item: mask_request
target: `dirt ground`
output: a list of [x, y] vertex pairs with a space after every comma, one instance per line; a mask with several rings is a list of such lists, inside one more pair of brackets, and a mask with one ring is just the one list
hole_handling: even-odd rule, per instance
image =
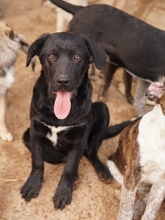
[[[64, 164], [57, 165], [53, 165], [45, 163], [45, 172], [43, 185], [38, 197], [27, 203], [21, 198], [20, 189], [26, 180], [31, 170], [31, 156], [22, 142], [22, 134], [29, 125], [29, 108], [33, 85], [40, 73], [40, 64], [38, 59], [35, 72], [32, 72], [31, 67], [25, 68], [26, 55], [21, 51], [15, 66], [15, 81], [9, 91], [7, 113], [6, 119], [9, 130], [14, 135], [14, 141], [10, 143], [0, 140], [0, 219], [9, 220], [42, 220], [46, 219], [53, 220], [116, 220], [119, 206], [121, 188], [119, 184], [113, 181], [109, 184], [105, 184], [99, 181], [93, 168], [87, 159], [83, 157], [80, 164], [79, 170], [80, 182], [79, 186], [73, 193], [72, 203], [66, 207], [63, 211], [59, 210], [54, 210], [52, 199], [63, 169]], [[1, 20], [9, 22], [16, 32], [20, 33], [25, 35], [29, 44], [42, 34], [46, 32], [52, 33], [55, 32], [55, 23], [56, 17], [55, 13], [48, 8], [41, 5], [41, 0], [16, 0], [12, 1], [8, 0], [3, 0], [4, 12], [4, 16]], [[164, 20], [165, 16], [164, 14], [165, 6], [164, 0], [153, 0], [143, 1], [146, 5], [139, 3], [141, 1], [127, 1], [122, 0], [112, 2], [118, 6], [122, 7], [130, 13], [135, 13], [139, 16], [141, 16], [150, 23], [163, 29], [165, 24]], [[121, 121], [136, 117], [133, 106], [127, 103], [124, 95], [120, 93], [116, 86], [122, 81], [122, 73], [120, 70], [119, 73], [115, 74], [115, 78], [109, 90], [107, 104], [109, 108], [111, 116], [111, 124], [121, 123]], [[101, 146], [99, 152], [99, 156], [104, 163], [108, 156], [115, 151], [119, 137], [104, 141]], [[93, 83], [94, 92], [93, 95], [93, 100], [96, 100], [99, 89], [102, 80], [100, 79]], [[157, 220], [161, 220], [165, 219], [165, 205], [163, 204]], [[153, 107], [147, 106], [145, 111], [149, 111]], [[109, 3], [110, 1], [102, 1], [99, 2]]]

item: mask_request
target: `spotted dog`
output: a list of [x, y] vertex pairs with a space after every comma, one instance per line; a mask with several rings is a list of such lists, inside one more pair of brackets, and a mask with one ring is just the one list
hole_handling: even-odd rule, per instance
[[[107, 164], [114, 179], [122, 185], [122, 189], [119, 214], [118, 219], [123, 220], [141, 219], [144, 220], [155, 220], [157, 216], [162, 203], [165, 197], [165, 140], [164, 136], [165, 130], [165, 80], [164, 78], [159, 81], [150, 85], [147, 94], [148, 99], [156, 102], [155, 107], [141, 118], [137, 119], [130, 124], [122, 132], [119, 141], [119, 145], [117, 151], [109, 157]], [[140, 196], [136, 203], [135, 202], [136, 192], [140, 191]]]

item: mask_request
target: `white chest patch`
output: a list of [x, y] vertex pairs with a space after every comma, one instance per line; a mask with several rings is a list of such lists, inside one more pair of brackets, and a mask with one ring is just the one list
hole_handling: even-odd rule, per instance
[[138, 140], [137, 138], [140, 148], [139, 147], [140, 155], [140, 164], [142, 168], [142, 178], [148, 182], [155, 183], [153, 182], [159, 181], [160, 178], [164, 178], [165, 170], [165, 117], [162, 112], [161, 106], [158, 104], [156, 104], [153, 110], [145, 115], [143, 117], [139, 125], [139, 131]]
[[61, 126], [57, 127], [48, 125], [43, 122], [40, 122], [43, 124], [48, 127], [51, 131], [52, 134], [49, 133], [45, 136], [52, 142], [53, 146], [56, 146], [58, 139], [58, 133], [62, 131], [66, 131], [70, 129], [75, 127], [79, 127], [85, 124], [78, 125], [68, 126]]
[[68, 130], [70, 127], [68, 126], [69, 127], [65, 126], [57, 127], [53, 126], [49, 126], [47, 124], [47, 128], [48, 127], [51, 129], [52, 134], [48, 133], [46, 137], [52, 142], [53, 146], [56, 146], [58, 137], [57, 135], [59, 132]]

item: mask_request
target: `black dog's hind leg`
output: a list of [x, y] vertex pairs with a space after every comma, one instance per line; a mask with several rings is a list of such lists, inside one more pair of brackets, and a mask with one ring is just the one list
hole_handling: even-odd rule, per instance
[[116, 66], [108, 62], [106, 62], [106, 63], [102, 71], [103, 71], [104, 78], [103, 81], [103, 85], [101, 87], [100, 92], [98, 98], [98, 100], [103, 101], [105, 101], [108, 90], [109, 87], [112, 80], [113, 76], [115, 72], [118, 67], [119, 66]]
[[93, 81], [96, 81], [97, 79], [96, 73], [96, 69], [94, 63], [89, 64], [91, 65], [90, 79]]
[[125, 90], [126, 98], [128, 103], [133, 104], [134, 100], [134, 99], [131, 93], [132, 81], [132, 76], [124, 70], [124, 78]]
[[86, 149], [85, 150], [84, 154], [90, 161], [94, 167], [98, 176], [100, 180], [104, 182], [108, 182], [110, 181], [112, 177], [106, 165], [103, 164], [98, 157], [98, 149], [101, 144], [106, 132], [108, 128], [109, 120], [109, 114], [107, 106], [104, 103], [96, 102], [92, 104], [92, 107], [94, 119], [93, 127], [89, 135], [88, 144]]

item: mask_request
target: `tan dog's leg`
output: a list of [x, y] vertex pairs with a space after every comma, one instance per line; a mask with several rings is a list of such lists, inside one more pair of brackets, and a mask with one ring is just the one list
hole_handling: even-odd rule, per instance
[[1, 94], [0, 92], [0, 136], [2, 140], [11, 141], [13, 140], [13, 138], [12, 134], [8, 132], [5, 121], [5, 117], [6, 105], [6, 94]]

